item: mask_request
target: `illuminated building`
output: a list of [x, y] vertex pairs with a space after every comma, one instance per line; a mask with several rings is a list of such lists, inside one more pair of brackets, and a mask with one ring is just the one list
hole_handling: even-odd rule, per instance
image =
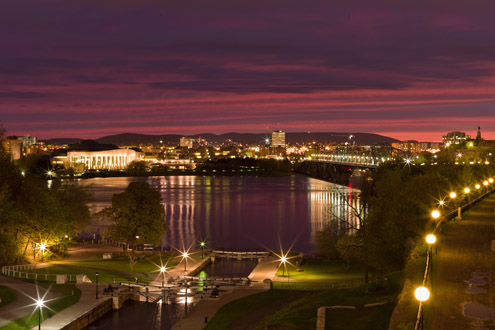
[[11, 156], [13, 160], [17, 160], [21, 158], [23, 154], [23, 141], [22, 139], [18, 139], [17, 136], [11, 136], [13, 137], [8, 137], [2, 141], [4, 148]]
[[83, 165], [85, 169], [125, 169], [128, 165], [134, 161], [141, 160], [141, 155], [142, 153], [132, 149], [113, 149], [115, 150], [91, 151], [68, 151], [67, 156], [68, 165], [72, 168]]
[[465, 134], [464, 132], [453, 131], [448, 133], [444, 136], [443, 137], [443, 142], [444, 146], [457, 145], [464, 143], [466, 140], [470, 139], [470, 136]]
[[285, 132], [284, 132], [280, 130], [272, 132], [272, 136], [271, 147], [284, 147], [286, 146], [285, 139]]

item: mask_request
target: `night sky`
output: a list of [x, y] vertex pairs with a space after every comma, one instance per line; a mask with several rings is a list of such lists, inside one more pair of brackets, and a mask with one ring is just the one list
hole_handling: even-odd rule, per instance
[[495, 139], [495, 1], [424, 0], [406, 1], [352, 1], [230, 0], [226, 1], [68, 0], [0, 0], [0, 120], [9, 134], [31, 134], [41, 138], [60, 137], [92, 138], [126, 132], [154, 134], [184, 134], [237, 132], [296, 131], [372, 132], [400, 139], [439, 141], [447, 131], [460, 130], [474, 135], [479, 124], [485, 138]]

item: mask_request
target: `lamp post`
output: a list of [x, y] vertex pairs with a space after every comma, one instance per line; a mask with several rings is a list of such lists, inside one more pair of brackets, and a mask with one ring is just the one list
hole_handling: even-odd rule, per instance
[[44, 253], [46, 248], [46, 244], [44, 243], [40, 243], [40, 249], [42, 252], [41, 260], [43, 263], [44, 259]]
[[43, 299], [39, 299], [36, 301], [36, 305], [38, 309], [38, 318], [39, 316], [38, 325], [38, 329], [41, 330], [41, 311], [43, 306], [44, 308], [44, 303]]
[[96, 299], [98, 299], [98, 284], [99, 272], [97, 272], [95, 273], [96, 281]]
[[433, 264], [432, 249], [432, 245], [435, 244], [435, 254], [437, 254], [437, 250], [436, 239], [435, 235], [431, 234], [430, 234], [426, 236], [426, 241], [429, 245], [428, 253], [429, 265], [429, 272], [431, 285], [433, 285], [432, 280], [433, 282]]
[[287, 259], [285, 256], [282, 256], [280, 259], [280, 260], [283, 265], [283, 278], [285, 275], [285, 270]]
[[164, 275], [166, 271], [166, 267], [165, 266], [161, 266], [160, 269], [160, 270], [162, 277], [161, 286], [163, 289], [164, 285]]
[[185, 251], [182, 255], [183, 259], [185, 260], [184, 267], [185, 275], [187, 275], [187, 263], [188, 253], [186, 252]]
[[204, 251], [205, 245], [206, 245], [204, 241], [201, 241], [200, 244], [200, 246], [202, 250], [202, 260], [204, 257]]
[[424, 302], [429, 299], [430, 294], [429, 290], [426, 287], [422, 286], [416, 289], [414, 293], [416, 299], [420, 302], [418, 312], [418, 316], [415, 328], [415, 330], [422, 330], [423, 328], [423, 302]]
[[435, 211], [432, 211], [431, 215], [434, 219], [438, 219], [440, 216], [440, 212], [437, 210], [433, 210]]

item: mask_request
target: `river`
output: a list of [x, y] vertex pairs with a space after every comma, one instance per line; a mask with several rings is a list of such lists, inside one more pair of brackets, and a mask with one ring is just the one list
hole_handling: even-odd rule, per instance
[[[221, 249], [267, 249], [277, 250], [290, 248], [305, 253], [312, 253], [315, 233], [333, 218], [345, 219], [351, 214], [347, 201], [349, 197], [356, 203], [356, 191], [347, 187], [303, 176], [260, 177], [254, 176], [162, 176], [159, 177], [120, 177], [81, 179], [79, 183], [89, 188], [94, 195], [93, 211], [97, 211], [111, 204], [112, 195], [122, 192], [131, 181], [145, 181], [161, 193], [166, 212], [167, 232], [162, 241], [162, 246], [168, 249], [193, 246], [195, 249], [199, 240], [205, 240], [208, 248]], [[108, 227], [109, 223], [100, 223], [92, 228], [87, 234], [99, 233]]]

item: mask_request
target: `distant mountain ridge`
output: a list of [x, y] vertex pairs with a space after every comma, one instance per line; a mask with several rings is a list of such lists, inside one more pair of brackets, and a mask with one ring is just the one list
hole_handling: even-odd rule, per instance
[[[158, 144], [161, 140], [164, 144], [171, 143], [179, 143], [180, 137], [202, 138], [210, 142], [220, 143], [230, 139], [230, 140], [241, 143], [256, 143], [263, 144], [266, 138], [271, 138], [271, 133], [267, 134], [263, 133], [241, 133], [232, 132], [217, 135], [210, 133], [191, 135], [168, 134], [158, 135], [152, 135], [132, 133], [125, 133], [106, 136], [93, 140], [102, 144], [128, 145], [151, 144]], [[309, 142], [328, 143], [339, 143], [350, 142], [362, 145], [370, 145], [399, 142], [399, 140], [389, 137], [372, 133], [356, 133], [334, 132], [286, 132], [286, 143], [305, 143]], [[59, 145], [66, 144], [72, 144], [80, 142], [83, 139], [67, 138], [57, 138], [43, 141], [47, 144], [55, 144]]]

